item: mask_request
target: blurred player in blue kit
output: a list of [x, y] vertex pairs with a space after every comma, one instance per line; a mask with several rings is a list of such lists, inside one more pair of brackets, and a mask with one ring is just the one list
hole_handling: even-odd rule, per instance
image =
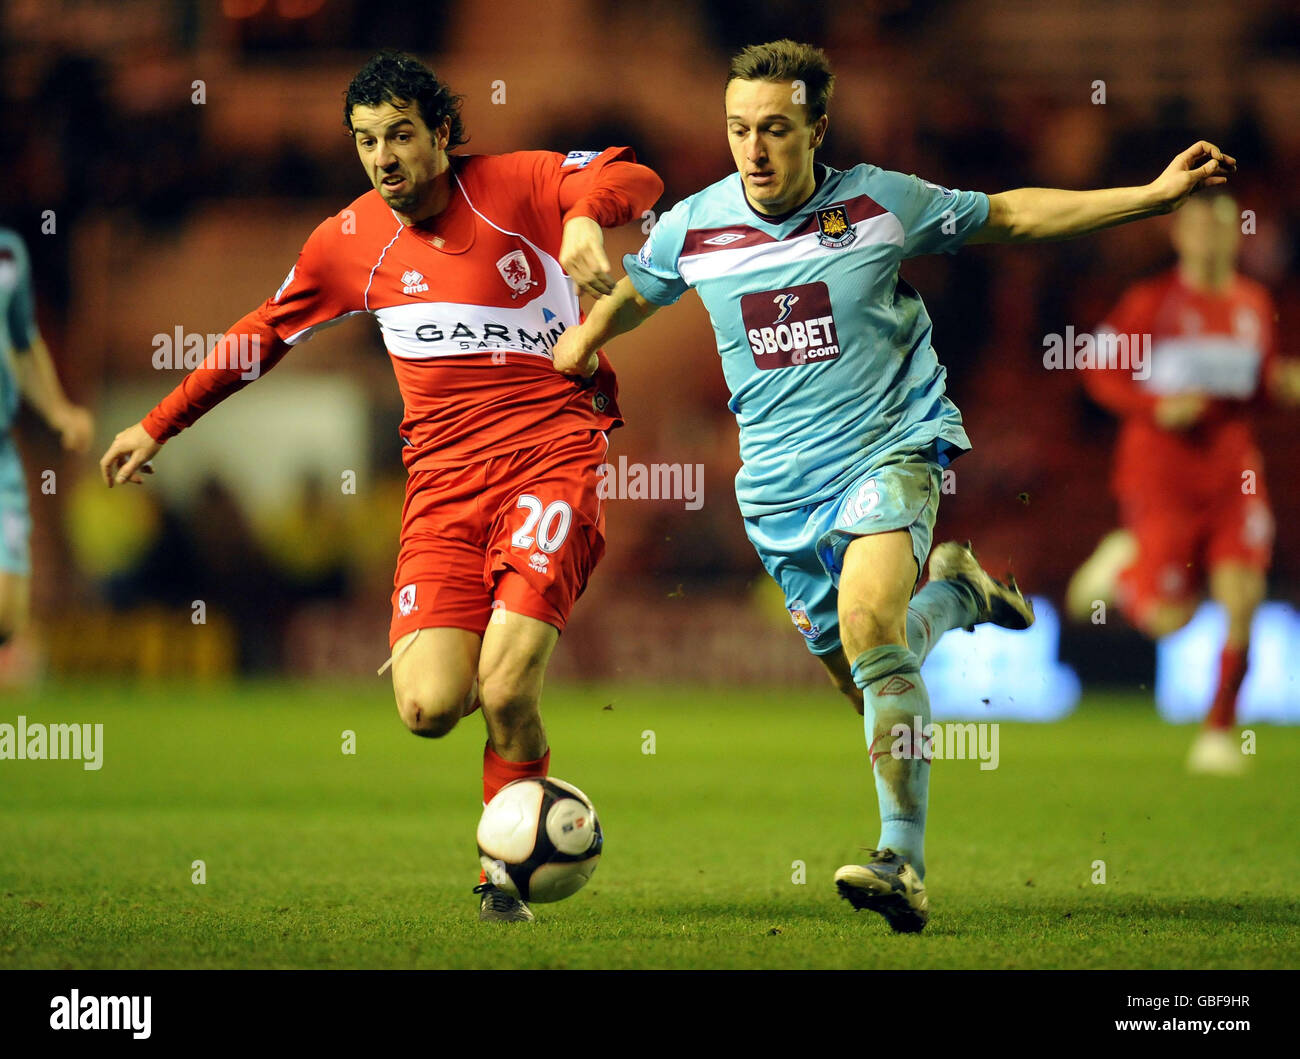
[[[986, 622], [1017, 630], [1030, 626], [1034, 612], [1013, 582], [999, 583], [981, 568], [969, 546], [948, 541], [930, 552], [943, 468], [970, 447], [958, 409], [945, 395], [945, 373], [931, 344], [931, 321], [918, 293], [897, 274], [903, 259], [978, 244], [1064, 239], [1176, 209], [1197, 187], [1223, 184], [1236, 162], [1207, 141], [1190, 146], [1147, 186], [1081, 192], [1028, 188], [993, 195], [954, 190], [865, 163], [841, 172], [814, 161], [826, 133], [833, 76], [824, 52], [789, 40], [747, 47], [732, 60], [725, 89], [726, 129], [737, 172], [677, 204], [659, 220], [639, 254], [625, 257], [626, 276], [579, 327], [568, 329], [553, 352], [557, 371], [588, 375], [596, 370], [598, 348], [695, 287], [711, 317], [739, 431], [742, 463], [735, 490], [748, 537], [783, 592], [794, 625], [863, 717], [882, 821], [878, 845], [865, 864], [843, 866], [834, 877], [839, 891], [855, 908], [879, 911], [896, 932], [919, 932], [928, 921], [924, 853], [930, 755], [923, 739], [899, 741], [893, 730], [928, 725], [931, 707], [919, 667], [943, 632]], [[930, 582], [914, 594], [928, 556]]]
[[64, 394], [51, 359], [36, 324], [34, 292], [29, 254], [21, 237], [10, 229], [0, 229], [0, 648], [22, 631], [28, 617], [30, 592], [30, 515], [23, 466], [11, 432], [23, 398], [59, 436], [65, 449], [83, 453], [88, 447], [94, 429], [88, 411], [71, 403]]

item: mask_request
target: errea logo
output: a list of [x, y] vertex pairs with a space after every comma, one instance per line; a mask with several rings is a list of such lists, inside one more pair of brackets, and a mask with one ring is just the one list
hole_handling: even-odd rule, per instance
[[401, 279], [403, 285], [403, 294], [414, 294], [424, 292], [429, 289], [429, 285], [423, 282], [424, 277], [421, 273], [415, 270], [408, 270], [402, 274]]

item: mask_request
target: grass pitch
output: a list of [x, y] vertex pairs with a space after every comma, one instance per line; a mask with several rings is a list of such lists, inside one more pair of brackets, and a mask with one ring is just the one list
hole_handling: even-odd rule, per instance
[[[1191, 778], [1182, 769], [1192, 731], [1159, 722], [1148, 700], [1091, 695], [1061, 724], [1002, 724], [999, 768], [982, 772], [975, 761], [935, 762], [926, 841], [932, 921], [922, 936], [893, 936], [879, 916], [854, 912], [836, 896], [830, 876], [877, 840], [875, 802], [859, 720], [832, 692], [551, 686], [544, 701], [556, 776], [578, 784], [594, 799], [606, 833], [606, 853], [589, 887], [567, 902], [538, 906], [536, 924], [478, 924], [474, 830], [480, 808], [481, 721], [474, 716], [443, 741], [418, 740], [401, 727], [384, 681], [363, 685], [252, 684], [202, 689], [57, 686], [0, 705], [0, 722], [103, 722], [104, 767], [86, 772], [80, 762], [0, 761], [0, 968], [1271, 968], [1300, 966], [1300, 845], [1293, 840], [1300, 811], [1300, 731], [1260, 726], [1252, 774], [1241, 780]], [[355, 732], [355, 754], [343, 754], [344, 731]], [[195, 860], [204, 861], [206, 883], [192, 883]]]

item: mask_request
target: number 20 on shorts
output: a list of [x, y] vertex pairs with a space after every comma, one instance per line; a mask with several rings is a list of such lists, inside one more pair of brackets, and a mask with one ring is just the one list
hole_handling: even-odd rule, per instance
[[512, 545], [522, 550], [530, 549], [535, 544], [540, 551], [550, 554], [556, 552], [563, 544], [572, 523], [572, 508], [567, 502], [558, 499], [545, 506], [537, 496], [526, 494], [519, 496], [517, 507], [527, 511], [523, 525], [512, 537]]

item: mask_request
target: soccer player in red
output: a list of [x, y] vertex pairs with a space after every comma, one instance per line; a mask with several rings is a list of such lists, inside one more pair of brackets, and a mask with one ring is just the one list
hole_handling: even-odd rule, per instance
[[[613, 290], [601, 229], [623, 225], [652, 206], [663, 183], [625, 148], [559, 154], [535, 150], [495, 156], [449, 155], [465, 140], [458, 97], [410, 55], [384, 51], [361, 69], [345, 94], [344, 120], [373, 189], [316, 228], [275, 296], [231, 327], [206, 360], [139, 423], [118, 434], [100, 463], [107, 485], [138, 482], [161, 445], [321, 328], [357, 312], [377, 316], [405, 405], [400, 431], [408, 475], [389, 635], [395, 697], [402, 720], [418, 736], [440, 737], [481, 706], [487, 730], [483, 777], [484, 802], [512, 780], [547, 774], [550, 753], [538, 707], [544, 672], [560, 632], [604, 549], [604, 514], [596, 489], [610, 430], [620, 425], [614, 377], [606, 362], [589, 385], [562, 377], [551, 368], [552, 345], [581, 315], [572, 282], [596, 298]], [[480, 919], [531, 920], [529, 907], [481, 880]]]
[[1097, 601], [1115, 600], [1137, 628], [1154, 639], [1183, 628], [1195, 611], [1203, 590], [1226, 611], [1228, 626], [1215, 696], [1187, 764], [1194, 772], [1240, 773], [1246, 761], [1231, 736], [1238, 692], [1246, 671], [1252, 617], [1263, 597], [1275, 532], [1261, 458], [1249, 421], [1263, 392], [1290, 405], [1300, 402], [1300, 365], [1277, 357], [1274, 306], [1265, 288], [1235, 271], [1241, 221], [1235, 201], [1224, 193], [1191, 198], [1175, 220], [1172, 235], [1179, 262], [1173, 270], [1131, 287], [1098, 330], [1099, 335], [1125, 335], [1130, 349], [1150, 336], [1150, 362], [1135, 373], [1132, 364], [1086, 372], [1089, 390], [1098, 401], [1122, 419], [1113, 481], [1124, 527], [1107, 536], [1073, 578], [1067, 595], [1070, 613], [1086, 621]]

